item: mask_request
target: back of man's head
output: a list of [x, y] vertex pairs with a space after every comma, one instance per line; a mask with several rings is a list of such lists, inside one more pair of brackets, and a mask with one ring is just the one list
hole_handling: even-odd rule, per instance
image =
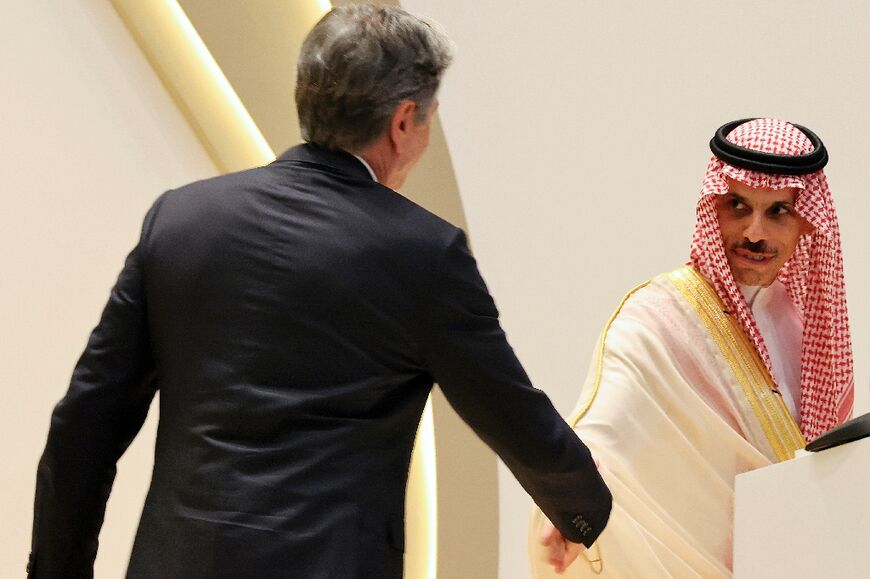
[[392, 114], [401, 102], [410, 100], [416, 103], [421, 121], [435, 98], [442, 75], [451, 62], [452, 51], [449, 39], [434, 25], [399, 8], [367, 5], [351, 5], [334, 8], [318, 22], [305, 39], [298, 63], [296, 101], [302, 135], [306, 141], [328, 148], [358, 151], [375, 141], [386, 131]]

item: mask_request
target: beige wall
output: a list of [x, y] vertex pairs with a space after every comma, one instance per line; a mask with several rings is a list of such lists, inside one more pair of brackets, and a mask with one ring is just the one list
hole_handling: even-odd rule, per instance
[[[6, 454], [0, 464], [0, 577], [23, 577], [29, 545], [36, 464], [44, 445], [51, 408], [66, 390], [71, 370], [108, 296], [108, 292], [138, 234], [141, 219], [153, 199], [165, 189], [214, 174], [216, 170], [109, 3], [102, 0], [37, 0], [5, 4], [0, 31], [0, 62], [4, 89], [0, 93], [0, 130], [5, 148], [0, 160], [0, 217], [0, 383], [4, 389], [0, 410], [0, 433]], [[152, 418], [120, 464], [119, 473], [109, 505], [96, 568], [97, 578], [122, 577], [149, 478], [155, 425]]]
[[[497, 302], [510, 339], [536, 384], [548, 392], [564, 414], [572, 408], [598, 332], [624, 292], [640, 281], [685, 261], [694, 218], [693, 208], [710, 150], [706, 146], [716, 126], [743, 116], [777, 116], [807, 125], [822, 137], [833, 156], [828, 171], [841, 218], [857, 367], [857, 413], [870, 411], [870, 359], [870, 310], [859, 292], [870, 284], [870, 230], [865, 223], [870, 211], [870, 107], [867, 100], [870, 90], [870, 2], [854, 0], [823, 4], [810, 0], [729, 3], [693, 0], [648, 2], [608, 1], [502, 2], [495, 0], [403, 0], [403, 6], [440, 21], [457, 43], [458, 56], [442, 90], [440, 111], [477, 257]], [[504, 470], [500, 477], [500, 578], [527, 578], [525, 539], [528, 499]]]

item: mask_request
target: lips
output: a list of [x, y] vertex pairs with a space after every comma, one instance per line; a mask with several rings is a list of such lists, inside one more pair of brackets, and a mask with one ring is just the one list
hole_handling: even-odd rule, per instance
[[776, 255], [775, 253], [757, 253], [741, 248], [735, 248], [733, 252], [742, 262], [753, 265], [765, 265], [771, 261]]

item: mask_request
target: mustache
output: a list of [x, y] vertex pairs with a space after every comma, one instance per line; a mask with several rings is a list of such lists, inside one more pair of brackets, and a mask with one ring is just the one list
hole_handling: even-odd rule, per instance
[[743, 241], [733, 246], [733, 249], [743, 249], [754, 253], [763, 254], [775, 254], [778, 252], [773, 248], [769, 247], [763, 239], [756, 242], [752, 242], [745, 238]]

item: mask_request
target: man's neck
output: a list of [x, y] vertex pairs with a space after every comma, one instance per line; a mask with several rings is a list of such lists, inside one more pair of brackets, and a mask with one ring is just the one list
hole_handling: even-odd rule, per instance
[[390, 178], [392, 174], [393, 160], [387, 140], [385, 137], [378, 140], [362, 149], [355, 151], [348, 151], [352, 154], [363, 161], [374, 175], [375, 180], [385, 185], [390, 186]]

